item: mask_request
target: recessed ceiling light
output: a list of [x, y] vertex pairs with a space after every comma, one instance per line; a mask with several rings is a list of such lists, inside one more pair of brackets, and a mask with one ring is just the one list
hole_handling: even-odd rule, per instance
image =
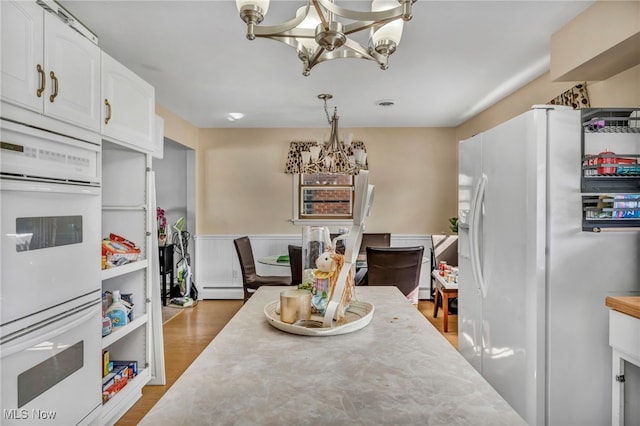
[[382, 107], [390, 107], [395, 105], [395, 101], [391, 99], [383, 99], [375, 102], [376, 105]]
[[230, 121], [234, 121], [242, 119], [244, 116], [244, 114], [242, 113], [228, 113], [227, 116], [227, 120]]

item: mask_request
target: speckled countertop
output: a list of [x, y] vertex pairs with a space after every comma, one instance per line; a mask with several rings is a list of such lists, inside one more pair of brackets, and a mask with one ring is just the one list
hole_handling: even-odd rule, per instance
[[375, 310], [371, 323], [362, 329], [348, 334], [323, 337], [309, 337], [285, 333], [269, 325], [263, 311], [266, 304], [279, 298], [279, 292], [287, 287], [266, 288], [262, 287], [241, 309], [143, 419], [139, 425], [363, 425], [382, 424], [405, 425], [522, 425], [526, 424], [504, 400], [395, 287], [357, 287], [357, 299], [374, 304]]

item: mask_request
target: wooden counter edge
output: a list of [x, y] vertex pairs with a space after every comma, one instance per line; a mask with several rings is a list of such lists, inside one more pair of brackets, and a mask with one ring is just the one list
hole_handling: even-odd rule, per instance
[[640, 296], [607, 296], [605, 300], [605, 305], [612, 309], [631, 316], [640, 319]]

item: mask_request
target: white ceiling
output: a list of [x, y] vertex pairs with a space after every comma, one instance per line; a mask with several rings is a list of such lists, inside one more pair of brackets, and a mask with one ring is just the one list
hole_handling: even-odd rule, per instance
[[[328, 107], [338, 106], [341, 127], [423, 127], [456, 126], [548, 70], [550, 35], [594, 2], [581, 0], [441, 1], [418, 0], [413, 7], [414, 19], [405, 25], [401, 44], [389, 60], [389, 70], [381, 71], [375, 62], [342, 58], [317, 65], [308, 77], [302, 76], [302, 64], [292, 48], [273, 40], [261, 39], [250, 41], [245, 38], [246, 27], [239, 17], [233, 0], [171, 1], [140, 1], [60, 0], [63, 6], [97, 35], [102, 49], [152, 84], [156, 90], [156, 101], [197, 127], [208, 128], [323, 127], [327, 122], [318, 93], [332, 93], [334, 97]], [[294, 17], [296, 9], [307, 1], [272, 0], [269, 12], [263, 23], [272, 25]], [[370, 2], [359, 0], [346, 2], [337, 0], [340, 5], [357, 9], [365, 8]], [[391, 108], [374, 105], [380, 99], [392, 99], [396, 103]], [[241, 120], [228, 121], [227, 114], [238, 111], [246, 116]]]

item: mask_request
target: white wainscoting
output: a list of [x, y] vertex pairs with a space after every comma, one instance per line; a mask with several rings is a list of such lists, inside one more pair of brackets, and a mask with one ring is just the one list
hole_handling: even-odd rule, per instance
[[[194, 237], [195, 243], [195, 259], [194, 282], [202, 299], [242, 299], [243, 295], [241, 270], [233, 242], [237, 238], [245, 235], [198, 235]], [[290, 276], [290, 269], [286, 267], [264, 265], [257, 261], [260, 257], [287, 254], [289, 244], [302, 245], [302, 235], [279, 235], [261, 234], [259, 235], [249, 235], [256, 264], [257, 273], [261, 275], [273, 275]], [[430, 235], [391, 235], [391, 246], [416, 246], [423, 245], [425, 249], [424, 255], [428, 261], [422, 264], [420, 283], [420, 299], [430, 299], [430, 249], [432, 245]]]

